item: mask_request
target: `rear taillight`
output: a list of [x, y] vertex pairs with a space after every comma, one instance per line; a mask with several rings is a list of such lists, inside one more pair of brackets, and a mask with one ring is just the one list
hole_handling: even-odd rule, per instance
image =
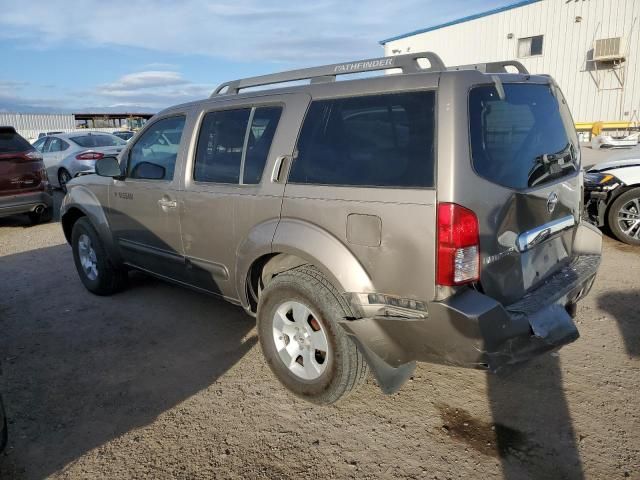
[[78, 154], [75, 158], [78, 160], [96, 160], [100, 159], [104, 157], [104, 154], [99, 152], [86, 152]]
[[43, 158], [40, 152], [36, 151], [30, 151], [25, 154], [25, 157], [29, 158], [31, 160], [43, 160]]
[[457, 204], [449, 203], [439, 203], [438, 207], [437, 222], [437, 284], [448, 286], [459, 285], [479, 280], [480, 272], [479, 245], [479, 227], [478, 220], [474, 212]]

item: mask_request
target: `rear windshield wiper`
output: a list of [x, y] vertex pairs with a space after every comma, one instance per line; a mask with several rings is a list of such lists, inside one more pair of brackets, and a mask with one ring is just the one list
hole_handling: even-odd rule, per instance
[[576, 158], [573, 145], [569, 142], [563, 149], [557, 152], [548, 154], [542, 154], [534, 159], [534, 165], [528, 175], [528, 186], [532, 187], [546, 180], [552, 176], [558, 176], [565, 169], [569, 167], [575, 168]]

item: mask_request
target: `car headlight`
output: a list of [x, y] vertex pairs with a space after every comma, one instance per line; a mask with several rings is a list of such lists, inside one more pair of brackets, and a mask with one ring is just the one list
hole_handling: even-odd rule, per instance
[[608, 188], [616, 186], [622, 182], [619, 179], [613, 175], [608, 173], [594, 172], [587, 172], [584, 176], [584, 183], [586, 187], [597, 188], [595, 187], [604, 188]]

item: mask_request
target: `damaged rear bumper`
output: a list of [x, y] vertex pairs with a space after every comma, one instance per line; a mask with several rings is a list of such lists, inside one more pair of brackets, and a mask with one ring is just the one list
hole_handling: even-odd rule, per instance
[[441, 302], [433, 302], [428, 305], [428, 314], [425, 318], [378, 317], [344, 320], [341, 324], [356, 343], [367, 359], [383, 391], [388, 394], [397, 391], [413, 373], [416, 361], [438, 363], [496, 371], [556, 349], [577, 339], [579, 334], [571, 315], [577, 301], [587, 294], [593, 283], [600, 261], [600, 254], [584, 254], [576, 258], [535, 290], [517, 302], [506, 307], [486, 295], [470, 289]]

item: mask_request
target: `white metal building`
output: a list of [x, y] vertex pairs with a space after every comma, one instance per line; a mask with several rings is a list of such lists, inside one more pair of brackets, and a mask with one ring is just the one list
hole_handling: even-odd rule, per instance
[[561, 87], [569, 103], [578, 128], [589, 129], [592, 122], [605, 121], [609, 128], [621, 128], [632, 122], [640, 122], [640, 0], [524, 0], [508, 6], [397, 36], [381, 41], [387, 56], [408, 52], [435, 51], [447, 65], [460, 65], [502, 60], [520, 60], [531, 73], [546, 73], [552, 75]]
[[40, 132], [57, 131], [69, 132], [73, 131], [76, 127], [75, 119], [73, 114], [50, 114], [28, 113], [8, 113], [0, 112], [0, 126], [12, 126], [17, 130], [19, 134], [28, 139], [37, 139]]
[[103, 131], [110, 132], [121, 129], [138, 129], [153, 115], [149, 113], [24, 113], [0, 112], [0, 126], [12, 126], [24, 137], [29, 140], [37, 140], [39, 134], [54, 131], [69, 133], [81, 129], [89, 129], [93, 131]]

